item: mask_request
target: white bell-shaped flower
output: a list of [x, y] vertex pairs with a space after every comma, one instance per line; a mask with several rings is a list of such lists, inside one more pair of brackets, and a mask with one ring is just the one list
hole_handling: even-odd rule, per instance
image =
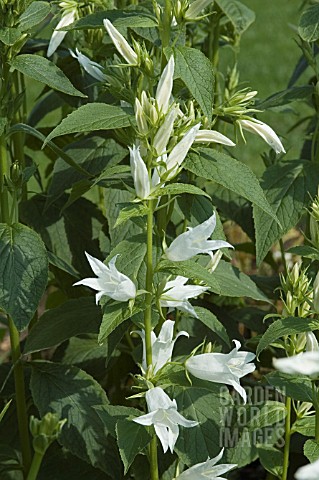
[[157, 387], [146, 391], [146, 400], [149, 413], [133, 419], [134, 422], [147, 426], [154, 425], [155, 432], [162, 445], [164, 453], [169, 449], [172, 453], [179, 434], [179, 426], [190, 428], [198, 425], [197, 421], [188, 420], [177, 411], [177, 405], [175, 400], [171, 400], [161, 387]]
[[240, 384], [240, 378], [254, 371], [256, 367], [253, 363], [248, 363], [255, 359], [255, 354], [243, 351], [239, 352], [241, 345], [239, 341], [235, 340], [234, 339], [235, 347], [229, 354], [215, 353], [208, 353], [192, 356], [185, 363], [187, 371], [197, 378], [208, 381], [230, 385], [241, 395], [245, 403], [247, 398], [245, 390]]
[[233, 248], [232, 245], [225, 241], [221, 240], [212, 240], [208, 239], [212, 234], [216, 226], [216, 217], [215, 212], [211, 217], [201, 224], [193, 228], [189, 227], [187, 231], [178, 236], [165, 251], [165, 257], [172, 261], [181, 261], [189, 259], [198, 254], [203, 253], [209, 254], [213, 251], [222, 248]]
[[125, 302], [136, 297], [136, 289], [135, 285], [129, 277], [118, 271], [115, 265], [118, 255], [114, 256], [109, 262], [108, 266], [101, 262], [101, 261], [85, 252], [85, 254], [92, 269], [97, 278], [87, 278], [73, 284], [74, 286], [81, 285], [87, 286], [99, 292], [96, 295], [96, 305], [104, 294], [105, 295], [117, 301]]
[[198, 319], [198, 317], [193, 307], [188, 300], [189, 298], [193, 298], [197, 297], [209, 289], [209, 287], [205, 287], [197, 285], [186, 285], [188, 278], [181, 276], [177, 276], [175, 279], [166, 283], [164, 291], [160, 297], [160, 305], [163, 307], [176, 308], [189, 314]]
[[279, 138], [273, 129], [268, 125], [256, 119], [252, 120], [242, 119], [238, 120], [240, 127], [252, 133], [259, 135], [266, 143], [270, 145], [270, 147], [274, 149], [277, 154], [281, 153], [281, 152], [285, 153], [285, 150]]
[[83, 54], [76, 48], [75, 54], [74, 52], [70, 50], [71, 55], [78, 60], [79, 63], [88, 74], [97, 80], [103, 83], [106, 79], [106, 75], [102, 72], [103, 68], [103, 67], [96, 62], [90, 60], [87, 56]]
[[278, 359], [273, 358], [273, 366], [278, 370], [284, 373], [295, 375], [305, 375], [311, 378], [317, 378], [319, 375], [319, 350], [315, 351], [309, 351], [301, 353], [297, 355], [292, 356]]
[[237, 464], [224, 464], [216, 465], [216, 463], [223, 457], [224, 447], [217, 456], [211, 459], [208, 458], [206, 462], [203, 462], [195, 465], [185, 471], [181, 474], [177, 476], [175, 480], [227, 480], [223, 477], [221, 475], [228, 472], [237, 466]]

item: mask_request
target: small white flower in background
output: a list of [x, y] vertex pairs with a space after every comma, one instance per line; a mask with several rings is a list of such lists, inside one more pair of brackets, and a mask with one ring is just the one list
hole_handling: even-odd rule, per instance
[[159, 110], [163, 113], [167, 113], [172, 92], [174, 71], [174, 58], [175, 57], [171, 56], [168, 62], [163, 71], [158, 84], [156, 92], [156, 99]]
[[195, 1], [191, 3], [186, 11], [184, 16], [186, 20], [189, 20], [196, 19], [199, 13], [209, 5], [213, 3], [213, 0], [195, 0]]
[[252, 362], [255, 358], [255, 354], [243, 351], [239, 352], [241, 345], [239, 341], [233, 340], [235, 344], [235, 348], [228, 354], [216, 353], [209, 353], [192, 356], [187, 360], [185, 365], [188, 372], [197, 378], [208, 381], [230, 385], [241, 395], [245, 404], [247, 398], [245, 390], [240, 384], [240, 378], [254, 371], [256, 367]]
[[223, 254], [222, 251], [218, 250], [215, 254], [212, 252], [208, 252], [211, 258], [209, 262], [206, 267], [209, 272], [212, 273], [215, 271], [221, 259]]
[[317, 378], [319, 375], [319, 351], [309, 351], [302, 353], [290, 357], [275, 359], [277, 358], [273, 358], [273, 366], [278, 370], [285, 373], [296, 375], [305, 375], [311, 378]]
[[[153, 373], [156, 374], [166, 363], [171, 361], [172, 354], [175, 343], [177, 339], [181, 336], [185, 336], [189, 337], [188, 333], [184, 331], [180, 331], [173, 340], [174, 330], [174, 326], [175, 322], [170, 320], [166, 320], [163, 325], [157, 338], [156, 335], [153, 331], [151, 332], [152, 352], [152, 359]], [[144, 330], [135, 332], [141, 336], [143, 343], [143, 357], [142, 366], [145, 372], [147, 370], [146, 353], [145, 338], [145, 334]]]
[[175, 400], [171, 400], [169, 396], [159, 387], [146, 391], [146, 400], [149, 413], [133, 419], [133, 421], [142, 425], [149, 426], [154, 425], [155, 432], [162, 445], [164, 453], [169, 449], [172, 453], [179, 434], [179, 425], [189, 428], [199, 425], [197, 421], [186, 420], [177, 410], [177, 405]]
[[298, 480], [318, 480], [319, 476], [319, 459], [314, 462], [304, 466], [298, 469], [295, 474], [295, 479]]
[[279, 138], [272, 128], [268, 125], [256, 119], [252, 120], [241, 119], [243, 120], [238, 120], [240, 127], [252, 133], [259, 135], [267, 143], [274, 149], [277, 154], [282, 153], [280, 152], [286, 153], [284, 148]]
[[201, 224], [193, 228], [188, 227], [188, 231], [181, 234], [176, 238], [166, 250], [165, 253], [166, 258], [172, 261], [180, 261], [187, 260], [200, 253], [209, 253], [215, 250], [226, 247], [229, 248], [234, 248], [229, 243], [221, 240], [207, 240], [212, 234], [216, 226], [216, 217], [215, 212], [211, 217]]
[[189, 314], [198, 319], [198, 317], [193, 307], [188, 300], [190, 298], [196, 298], [210, 288], [197, 285], [185, 285], [188, 280], [188, 278], [181, 276], [177, 276], [175, 280], [169, 281], [166, 283], [164, 291], [160, 297], [160, 305], [163, 307], [176, 308]]
[[189, 129], [183, 137], [172, 150], [168, 156], [166, 160], [166, 170], [169, 172], [166, 180], [171, 180], [177, 174], [179, 169], [187, 154], [195, 139], [201, 124], [200, 123]]
[[131, 172], [134, 182], [135, 189], [136, 193], [139, 198], [143, 199], [147, 198], [150, 194], [150, 182], [148, 173], [146, 165], [140, 154], [140, 149], [133, 144], [133, 148], [129, 147], [130, 155], [130, 160]]
[[217, 456], [204, 462], [195, 465], [185, 471], [181, 474], [177, 476], [175, 480], [227, 480], [223, 477], [219, 476], [231, 470], [237, 466], [237, 464], [221, 464], [216, 466], [216, 463], [222, 458], [224, 451], [224, 447]]
[[91, 60], [85, 55], [83, 54], [76, 48], [75, 54], [72, 50], [69, 50], [71, 55], [78, 60], [79, 63], [88, 74], [97, 80], [103, 82], [106, 80], [106, 75], [102, 72], [103, 68], [102, 66], [95, 62]]
[[103, 23], [113, 43], [117, 50], [122, 56], [126, 61], [129, 64], [133, 66], [138, 64], [138, 57], [136, 53], [128, 43], [126, 39], [123, 36], [113, 25], [108, 19], [103, 19]]
[[99, 292], [96, 295], [96, 305], [104, 294], [105, 295], [115, 300], [125, 302], [136, 297], [136, 288], [133, 282], [128, 277], [117, 270], [115, 263], [118, 255], [114, 256], [109, 262], [108, 266], [103, 263], [99, 260], [85, 252], [88, 261], [94, 273], [99, 278], [87, 278], [73, 284], [74, 286], [81, 285], [87, 286]]
[[195, 138], [194, 142], [203, 143], [217, 143], [222, 144], [228, 146], [233, 146], [237, 145], [234, 142], [224, 135], [216, 131], [212, 130], [199, 130]]

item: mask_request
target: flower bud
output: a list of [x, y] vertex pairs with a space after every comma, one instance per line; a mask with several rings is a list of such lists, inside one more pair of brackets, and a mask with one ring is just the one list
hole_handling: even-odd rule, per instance
[[127, 62], [128, 64], [133, 65], [138, 65], [138, 56], [136, 53], [128, 43], [126, 39], [123, 36], [113, 25], [108, 19], [103, 19], [103, 23], [113, 43], [117, 50]]
[[56, 440], [60, 433], [64, 424], [66, 423], [67, 419], [60, 420], [57, 414], [50, 413], [49, 411], [42, 419], [38, 419], [33, 416], [30, 417], [30, 430], [33, 437], [33, 446], [35, 451], [43, 455], [52, 442]]
[[130, 156], [131, 172], [133, 177], [135, 189], [136, 193], [139, 198], [144, 199], [148, 197], [150, 193], [150, 182], [148, 172], [145, 163], [140, 154], [140, 149], [134, 145], [132, 149], [129, 146]]
[[138, 129], [139, 133], [143, 134], [147, 134], [148, 132], [148, 126], [146, 118], [141, 104], [137, 97], [135, 100], [135, 116]]
[[156, 94], [156, 99], [159, 110], [163, 113], [167, 113], [172, 92], [174, 71], [174, 59], [173, 55], [172, 55], [163, 71], [158, 84]]

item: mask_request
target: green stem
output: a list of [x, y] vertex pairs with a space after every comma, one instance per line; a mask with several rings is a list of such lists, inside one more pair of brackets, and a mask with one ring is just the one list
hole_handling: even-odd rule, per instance
[[11, 346], [11, 353], [14, 366], [14, 375], [16, 398], [16, 404], [21, 448], [23, 463], [25, 472], [28, 472], [31, 462], [31, 451], [29, 433], [27, 409], [26, 404], [25, 387], [23, 367], [21, 360], [20, 340], [19, 333], [10, 316], [8, 317], [9, 323]]
[[5, 177], [8, 177], [8, 173], [9, 173], [8, 169], [7, 150], [6, 141], [3, 135], [0, 139], [0, 221], [4, 223], [10, 223], [10, 213], [8, 191], [5, 185]]
[[36, 480], [38, 474], [43, 458], [43, 454], [40, 453], [36, 451], [34, 454], [32, 462], [29, 473], [27, 479], [28, 480]]
[[281, 253], [282, 259], [284, 270], [285, 276], [286, 276], [288, 272], [287, 267], [286, 261], [285, 254], [284, 244], [282, 239], [279, 240], [279, 241]]
[[158, 466], [157, 447], [157, 438], [155, 434], [154, 434], [150, 443], [150, 458], [151, 476], [151, 480], [159, 480]]
[[[171, 32], [172, 8], [172, 4], [171, 0], [165, 0], [164, 10], [162, 23], [161, 30], [162, 49], [169, 46], [170, 42]], [[164, 55], [163, 54], [162, 57], [162, 61], [164, 57]]]
[[286, 407], [287, 413], [285, 421], [285, 441], [284, 452], [283, 467], [282, 480], [287, 480], [287, 477], [289, 465], [289, 452], [290, 448], [291, 428], [291, 398], [287, 396], [286, 401]]

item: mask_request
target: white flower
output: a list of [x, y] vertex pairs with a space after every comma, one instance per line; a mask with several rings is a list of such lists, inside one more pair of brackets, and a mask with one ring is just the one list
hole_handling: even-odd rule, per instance
[[195, 0], [195, 1], [191, 3], [186, 11], [184, 16], [186, 20], [196, 19], [196, 18], [200, 12], [210, 4], [213, 3], [213, 0]]
[[138, 56], [123, 36], [113, 25], [108, 19], [104, 19], [103, 22], [106, 29], [114, 45], [118, 51], [127, 62], [128, 64], [133, 65], [138, 65]]
[[234, 142], [224, 135], [216, 131], [212, 130], [199, 130], [195, 138], [194, 142], [203, 143], [216, 143], [223, 144], [229, 146], [235, 146]]
[[212, 234], [216, 226], [216, 217], [215, 212], [209, 219], [195, 227], [194, 228], [188, 227], [188, 231], [181, 234], [177, 237], [165, 251], [165, 256], [172, 261], [180, 261], [189, 259], [198, 254], [203, 253], [209, 253], [215, 250], [226, 247], [229, 248], [234, 248], [229, 243], [221, 240], [207, 240]]
[[62, 42], [64, 38], [67, 33], [67, 31], [59, 30], [62, 28], [67, 26], [71, 24], [75, 21], [77, 12], [76, 8], [66, 13], [63, 14], [61, 19], [54, 30], [50, 40], [47, 52], [47, 57], [49, 57], [55, 52], [58, 47]]
[[149, 413], [133, 419], [133, 421], [142, 425], [149, 426], [154, 425], [156, 435], [157, 435], [162, 445], [164, 453], [169, 449], [172, 453], [179, 434], [179, 425], [188, 428], [199, 425], [197, 421], [190, 421], [183, 417], [177, 410], [177, 405], [175, 400], [171, 400], [167, 394], [159, 387], [146, 391], [146, 400]]
[[319, 347], [317, 339], [315, 335], [311, 330], [310, 332], [306, 332], [306, 351], [308, 352], [319, 351]]
[[302, 353], [290, 357], [275, 359], [277, 358], [273, 358], [273, 364], [276, 369], [282, 372], [295, 375], [306, 375], [312, 378], [316, 378], [319, 374], [319, 351], [309, 351]]
[[202, 354], [190, 357], [186, 362], [186, 369], [194, 376], [200, 379], [223, 384], [231, 385], [242, 397], [246, 404], [246, 393], [244, 389], [240, 384], [240, 378], [254, 371], [256, 367], [253, 363], [248, 363], [255, 359], [255, 354], [248, 352], [239, 352], [241, 345], [239, 341], [233, 340], [235, 344], [235, 348], [228, 354], [216, 353], [210, 353]]
[[85, 252], [88, 261], [94, 273], [99, 278], [87, 278], [73, 284], [74, 286], [81, 285], [87, 286], [97, 291], [96, 298], [96, 303], [98, 303], [102, 296], [105, 295], [115, 300], [124, 302], [136, 297], [136, 288], [133, 282], [128, 277], [117, 270], [115, 265], [116, 259], [118, 255], [114, 256], [110, 261], [108, 266], [103, 263], [99, 260]]
[[319, 459], [314, 462], [304, 466], [298, 469], [295, 474], [295, 479], [298, 480], [318, 480], [319, 476]]
[[175, 57], [171, 56], [168, 62], [163, 71], [157, 87], [156, 94], [156, 99], [158, 107], [161, 112], [165, 114], [168, 110], [173, 85], [174, 65], [174, 58]]
[[246, 130], [258, 135], [262, 137], [264, 141], [270, 145], [275, 151], [278, 154], [282, 152], [285, 153], [285, 150], [279, 138], [272, 128], [268, 125], [256, 119], [252, 120], [248, 120], [242, 119], [243, 120], [238, 120], [240, 127]]
[[178, 170], [185, 158], [190, 148], [194, 141], [198, 131], [200, 127], [200, 123], [192, 127], [188, 131], [175, 147], [172, 150], [167, 158], [166, 163], [166, 169], [169, 173], [166, 180], [171, 180], [178, 172]]
[[190, 298], [194, 298], [205, 292], [210, 287], [204, 287], [197, 285], [185, 285], [188, 280], [188, 278], [181, 276], [177, 276], [175, 280], [167, 282], [165, 286], [164, 292], [160, 297], [160, 305], [163, 307], [176, 308], [189, 314], [198, 319], [198, 317], [193, 307], [188, 300]]
[[[151, 333], [152, 351], [152, 359], [153, 373], [156, 374], [166, 363], [171, 361], [172, 354], [175, 343], [178, 337], [183, 336], [189, 337], [188, 333], [184, 331], [180, 331], [173, 340], [174, 328], [174, 321], [166, 320], [163, 324], [160, 332], [157, 338], [153, 330]], [[144, 330], [136, 332], [142, 337], [143, 343], [143, 357], [142, 366], [145, 372], [147, 369], [146, 355], [145, 334]]]
[[102, 72], [103, 68], [102, 66], [95, 62], [91, 60], [85, 55], [83, 54], [76, 48], [76, 53], [75, 53], [70, 50], [69, 50], [72, 56], [77, 59], [80, 64], [84, 69], [87, 73], [97, 80], [103, 82], [106, 80], [106, 75]]
[[140, 154], [140, 149], [133, 144], [133, 148], [129, 147], [130, 155], [130, 159], [131, 171], [134, 182], [135, 189], [136, 193], [139, 198], [144, 199], [148, 197], [150, 193], [150, 182], [148, 173], [147, 168]]
[[160, 157], [165, 151], [170, 137], [173, 129], [174, 122], [177, 116], [179, 108], [176, 105], [170, 109], [170, 110], [167, 114], [163, 123], [156, 133], [154, 139], [153, 146]]
[[219, 476], [229, 471], [237, 466], [237, 464], [222, 464], [215, 466], [215, 464], [223, 457], [224, 447], [217, 456], [202, 463], [197, 464], [188, 469], [178, 476], [175, 480], [227, 480], [223, 477]]

